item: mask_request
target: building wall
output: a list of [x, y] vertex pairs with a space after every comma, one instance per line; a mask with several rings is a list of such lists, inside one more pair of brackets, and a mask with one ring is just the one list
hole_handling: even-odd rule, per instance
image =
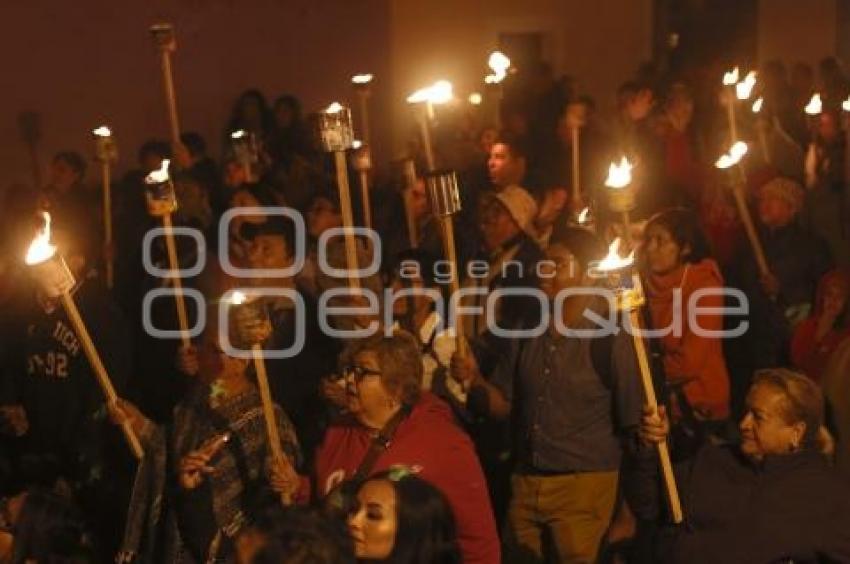
[[[16, 115], [23, 110], [33, 110], [41, 116], [43, 138], [41, 149], [42, 170], [55, 150], [70, 148], [87, 154], [91, 151], [90, 129], [106, 121], [114, 128], [120, 153], [119, 170], [134, 164], [137, 148], [147, 137], [166, 137], [168, 130], [157, 55], [146, 29], [159, 20], [175, 24], [178, 46], [173, 65], [182, 129], [201, 132], [217, 153], [232, 102], [245, 87], [258, 86], [270, 100], [286, 92], [300, 96], [307, 111], [353, 96], [347, 82], [353, 73], [365, 69], [387, 79], [388, 0], [146, 0], [142, 1], [82, 0], [67, 2], [36, 0], [4, 3], [4, 30], [0, 37], [0, 49], [5, 55], [0, 86], [0, 140], [0, 188], [31, 178], [28, 154], [19, 136]], [[386, 138], [390, 119], [377, 112], [373, 119], [373, 136]], [[376, 86], [375, 104], [384, 104], [389, 88]]]
[[837, 0], [761, 0], [759, 4], [758, 17], [758, 54], [760, 62], [776, 59], [782, 60], [790, 67], [794, 62], [801, 61], [816, 65], [818, 60], [826, 56], [836, 54], [837, 45]]

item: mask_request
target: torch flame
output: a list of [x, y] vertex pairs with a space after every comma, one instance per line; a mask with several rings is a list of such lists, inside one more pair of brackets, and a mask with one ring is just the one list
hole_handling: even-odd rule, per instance
[[584, 224], [587, 222], [589, 215], [590, 209], [589, 207], [585, 207], [579, 214], [577, 219], [579, 224]]
[[341, 104], [337, 102], [332, 102], [324, 111], [324, 113], [330, 114], [334, 114], [338, 113], [344, 109], [344, 108]]
[[631, 172], [633, 166], [624, 155], [619, 164], [615, 163], [610, 163], [608, 176], [605, 182], [605, 186], [612, 188], [623, 188], [630, 184], [632, 179]]
[[50, 243], [51, 229], [51, 215], [47, 212], [42, 212], [45, 224], [41, 231], [34, 238], [26, 254], [25, 261], [27, 265], [36, 265], [49, 259], [56, 253], [56, 246]]
[[493, 73], [485, 77], [485, 83], [490, 84], [497, 84], [504, 80], [511, 65], [510, 59], [504, 54], [499, 51], [495, 51], [489, 55], [488, 64]]
[[352, 148], [356, 150], [357, 149], [361, 148], [363, 145], [362, 141], [358, 140], [353, 140], [352, 144]]
[[472, 92], [469, 96], [468, 100], [470, 104], [475, 105], [479, 105], [481, 104], [483, 99], [481, 94], [477, 92]]
[[724, 85], [727, 86], [735, 85], [739, 79], [739, 69], [736, 65], [732, 71], [728, 71], [724, 73], [723, 82]]
[[738, 141], [730, 148], [729, 153], [723, 155], [715, 162], [715, 167], [721, 169], [727, 169], [739, 163], [748, 150], [747, 144], [742, 141]]
[[843, 111], [850, 112], [850, 95], [846, 100], [842, 102], [842, 107]]
[[231, 133], [231, 138], [234, 139], [239, 139], [244, 138], [247, 134], [245, 130], [241, 129]]
[[819, 93], [814, 93], [812, 97], [809, 102], [804, 109], [805, 113], [812, 116], [819, 115], [822, 111], [822, 101]]
[[242, 292], [236, 289], [231, 295], [231, 299], [230, 300], [233, 305], [240, 305], [244, 304], [247, 300], [247, 296]]
[[609, 247], [608, 255], [598, 263], [595, 270], [602, 271], [610, 271], [619, 270], [631, 266], [634, 261], [634, 250], [626, 257], [621, 257], [619, 254], [619, 248], [622, 240], [618, 237], [613, 240]]
[[752, 90], [756, 83], [756, 71], [750, 71], [746, 76], [744, 80], [736, 84], [736, 95], [739, 100], [745, 100], [750, 97]]
[[452, 84], [445, 80], [440, 80], [429, 86], [416, 91], [407, 98], [407, 103], [418, 103], [427, 102], [433, 104], [443, 104], [451, 100], [453, 96]]
[[752, 108], [753, 113], [758, 113], [761, 111], [763, 104], [763, 97], [760, 97], [753, 103]]
[[145, 179], [145, 184], [161, 184], [168, 181], [170, 177], [168, 170], [170, 159], [163, 159], [160, 169], [152, 171]]
[[352, 76], [351, 81], [355, 84], [367, 84], [372, 81], [374, 75], [367, 73], [362, 73], [364, 74], [359, 74]]
[[91, 131], [95, 136], [102, 137], [111, 137], [111, 131], [109, 127], [105, 125], [103, 125]]

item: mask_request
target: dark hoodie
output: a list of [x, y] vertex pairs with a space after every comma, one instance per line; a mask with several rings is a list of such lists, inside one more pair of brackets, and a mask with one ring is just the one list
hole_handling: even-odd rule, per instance
[[[453, 510], [458, 527], [459, 544], [466, 564], [481, 563], [494, 564], [500, 561], [499, 541], [488, 495], [487, 485], [470, 439], [454, 422], [450, 407], [426, 391], [421, 397], [407, 418], [399, 425], [387, 450], [380, 455], [372, 469], [375, 474], [396, 465], [411, 467], [419, 476], [436, 486], [447, 498]], [[369, 448], [371, 441], [371, 431], [351, 418], [330, 427], [316, 457], [316, 490], [324, 496], [340, 482], [353, 476]]]

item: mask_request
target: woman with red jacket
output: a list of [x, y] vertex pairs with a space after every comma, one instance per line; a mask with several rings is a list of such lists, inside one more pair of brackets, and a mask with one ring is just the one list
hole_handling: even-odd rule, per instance
[[[646, 294], [652, 326], [655, 330], [664, 330], [659, 340], [664, 369], [668, 384], [683, 391], [678, 397], [686, 401], [690, 409], [698, 419], [705, 421], [725, 420], [729, 415], [730, 387], [721, 340], [715, 333], [723, 329], [723, 317], [721, 313], [705, 311], [723, 307], [724, 297], [720, 291], [725, 284], [716, 262], [708, 256], [708, 247], [693, 215], [684, 209], [673, 209], [657, 214], [646, 226], [644, 247]], [[698, 307], [700, 311], [698, 316], [693, 309]], [[693, 299], [695, 292], [701, 292]]]
[[850, 293], [850, 277], [847, 273], [837, 270], [833, 270], [824, 275], [819, 282], [816, 294], [815, 308], [811, 315], [796, 327], [791, 342], [791, 358], [794, 365], [814, 381], [819, 382], [825, 366], [832, 353], [850, 334], [845, 316], [848, 297]]
[[322, 498], [346, 480], [361, 480], [397, 465], [413, 469], [419, 477], [431, 483], [445, 495], [454, 514], [463, 563], [497, 564], [500, 560], [500, 547], [486, 482], [471, 441], [455, 422], [449, 406], [431, 394], [421, 390], [422, 364], [416, 338], [403, 331], [396, 331], [388, 338], [383, 332], [372, 337], [352, 342], [340, 357], [345, 382], [350, 416], [329, 428], [316, 456], [315, 489]]

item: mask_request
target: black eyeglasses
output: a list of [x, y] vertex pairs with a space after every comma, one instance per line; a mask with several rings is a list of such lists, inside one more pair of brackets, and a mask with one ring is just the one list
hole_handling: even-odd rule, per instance
[[361, 382], [364, 379], [369, 376], [380, 376], [383, 372], [358, 365], [353, 364], [343, 367], [342, 372], [342, 376], [345, 380], [352, 379], [357, 383]]

